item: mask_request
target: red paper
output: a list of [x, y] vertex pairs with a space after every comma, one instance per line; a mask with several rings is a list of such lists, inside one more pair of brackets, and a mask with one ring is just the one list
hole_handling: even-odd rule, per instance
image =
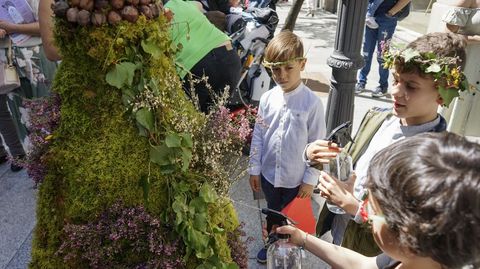
[[315, 220], [312, 207], [310, 198], [296, 198], [286, 206], [281, 212], [283, 213], [296, 222], [297, 222], [296, 227], [310, 234], [315, 234]]

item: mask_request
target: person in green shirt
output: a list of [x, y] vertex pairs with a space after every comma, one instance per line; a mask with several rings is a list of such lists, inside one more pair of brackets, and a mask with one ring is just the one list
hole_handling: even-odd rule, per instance
[[240, 59], [236, 52], [233, 48], [229, 37], [224, 33], [219, 30], [203, 15], [201, 4], [196, 1], [170, 0], [163, 5], [174, 13], [171, 29], [171, 34], [174, 44], [182, 44], [182, 49], [177, 53], [176, 58], [179, 76], [184, 80], [183, 84], [187, 94], [191, 95], [191, 79], [200, 78], [204, 75], [208, 77], [208, 85], [204, 82], [195, 85], [195, 93], [197, 94], [201, 111], [207, 113], [213, 102], [214, 97], [223, 93], [225, 87], [229, 87], [230, 92], [233, 92], [240, 77], [241, 69]]

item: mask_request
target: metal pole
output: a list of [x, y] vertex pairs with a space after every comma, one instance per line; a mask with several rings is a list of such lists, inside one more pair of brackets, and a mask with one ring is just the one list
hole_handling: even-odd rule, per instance
[[363, 58], [360, 52], [361, 48], [365, 24], [365, 18], [368, 0], [340, 0], [342, 1], [338, 16], [336, 33], [334, 51], [327, 61], [327, 63], [332, 69], [332, 74], [326, 115], [327, 133], [331, 132], [335, 127], [347, 121], [352, 121], [353, 117], [354, 103], [354, 89], [356, 81], [357, 70], [361, 68], [364, 64]]

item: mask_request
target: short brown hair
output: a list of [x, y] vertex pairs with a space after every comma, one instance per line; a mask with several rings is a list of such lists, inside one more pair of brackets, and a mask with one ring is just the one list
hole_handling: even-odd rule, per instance
[[[464, 37], [458, 34], [447, 32], [437, 32], [426, 34], [418, 38], [407, 45], [406, 49], [410, 48], [422, 53], [433, 52], [438, 57], [458, 57], [460, 60], [451, 67], [461, 66], [462, 70], [463, 70], [466, 60], [466, 41]], [[427, 75], [420, 70], [418, 66], [414, 65], [406, 65], [401, 61], [395, 63], [394, 69], [399, 73], [416, 73], [424, 77]]]
[[296, 35], [290, 31], [286, 30], [276, 35], [269, 43], [266, 48], [264, 56], [264, 60], [268, 62], [282, 62], [287, 61], [291, 59], [304, 56], [304, 51], [303, 44], [300, 38]]
[[480, 269], [480, 209], [480, 144], [468, 142], [465, 138], [452, 133], [443, 133], [423, 133], [403, 140], [393, 144], [379, 152], [372, 160], [368, 172], [368, 181], [367, 186], [385, 216], [388, 227], [398, 239], [400, 245], [420, 256], [429, 257], [449, 268], [459, 268], [467, 264]]

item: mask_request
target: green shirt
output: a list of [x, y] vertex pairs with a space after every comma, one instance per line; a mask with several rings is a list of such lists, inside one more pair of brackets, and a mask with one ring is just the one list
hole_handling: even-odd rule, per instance
[[213, 49], [219, 46], [230, 39], [226, 34], [222, 32], [209, 22], [207, 18], [202, 13], [195, 4], [189, 1], [177, 0], [169, 0], [164, 7], [171, 9], [174, 14], [171, 29], [172, 41], [176, 44], [182, 44], [182, 49], [176, 54], [176, 61], [180, 66], [177, 70], [181, 78], [184, 78], [188, 71]]

